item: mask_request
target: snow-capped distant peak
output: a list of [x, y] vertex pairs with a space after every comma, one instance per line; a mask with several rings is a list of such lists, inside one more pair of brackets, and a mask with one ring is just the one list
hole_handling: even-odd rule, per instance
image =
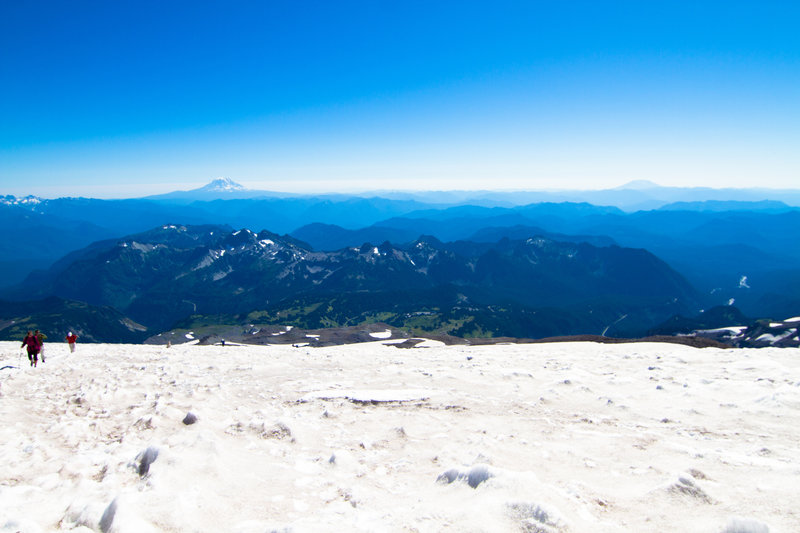
[[13, 195], [6, 195], [4, 196], [0, 196], [0, 204], [9, 205], [37, 205], [42, 202], [41, 198], [31, 195], [26, 196], [18, 198]]
[[642, 191], [661, 187], [658, 184], [648, 180], [634, 180], [616, 188], [618, 190], [637, 190]]
[[246, 188], [235, 182], [229, 178], [220, 177], [213, 180], [208, 184], [200, 189], [198, 190], [209, 192], [243, 191]]

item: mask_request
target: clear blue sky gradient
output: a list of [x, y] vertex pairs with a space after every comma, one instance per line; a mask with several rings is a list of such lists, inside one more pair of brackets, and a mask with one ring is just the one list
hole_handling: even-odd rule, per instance
[[540, 189], [613, 187], [638, 178], [679, 186], [798, 188], [800, 175], [800, 2], [327, 2], [162, 2], [18, 1], [0, 1], [0, 194], [132, 196], [196, 187], [223, 175], [253, 188], [318, 192], [376, 189]]

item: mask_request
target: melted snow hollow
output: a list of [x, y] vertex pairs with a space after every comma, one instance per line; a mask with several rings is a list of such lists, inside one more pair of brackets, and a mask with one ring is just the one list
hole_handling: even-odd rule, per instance
[[47, 344], [47, 362], [31, 369], [16, 343], [0, 342], [0, 531], [206, 532], [433, 531], [507, 532], [736, 531], [800, 531], [795, 480], [800, 470], [800, 360], [795, 349], [696, 349], [680, 345], [572, 343], [468, 347], [429, 342], [407, 350], [376, 343], [329, 347], [79, 345], [74, 355], [61, 343]]

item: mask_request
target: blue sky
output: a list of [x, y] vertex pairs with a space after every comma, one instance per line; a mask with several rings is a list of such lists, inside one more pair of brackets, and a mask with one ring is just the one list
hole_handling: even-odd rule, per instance
[[75, 2], [8, 1], [0, 3], [0, 194], [77, 195], [118, 198], [197, 187], [221, 175], [253, 188], [310, 192], [350, 191], [370, 189], [516, 189], [609, 188], [640, 178], [677, 186], [796, 188], [800, 180], [800, 5], [795, 2], [229, 2]]

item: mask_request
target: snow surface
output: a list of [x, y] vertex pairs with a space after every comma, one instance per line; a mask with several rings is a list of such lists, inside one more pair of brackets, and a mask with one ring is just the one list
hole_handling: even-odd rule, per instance
[[754, 340], [762, 342], [767, 342], [771, 344], [774, 344], [794, 335], [797, 331], [794, 329], [790, 329], [778, 335], [776, 335], [769, 333], [765, 333], [761, 335]]
[[720, 332], [729, 332], [736, 335], [740, 334], [747, 329], [747, 326], [728, 326], [730, 327], [715, 328], [717, 329], [699, 330], [699, 331], [711, 333]]
[[430, 391], [412, 390], [377, 390], [373, 389], [351, 390], [328, 390], [316, 391], [306, 394], [297, 401], [306, 402], [316, 399], [324, 399], [326, 400], [344, 398], [352, 401], [364, 403], [385, 403], [419, 401], [427, 399], [430, 395]]
[[210, 191], [237, 191], [246, 190], [243, 186], [235, 182], [231, 179], [226, 177], [218, 177], [205, 186], [201, 188], [201, 190]]
[[567, 343], [468, 347], [426, 341], [423, 348], [401, 349], [378, 342], [336, 347], [79, 345], [75, 355], [62, 342], [49, 344], [47, 362], [35, 369], [20, 363], [19, 343], [0, 341], [0, 531], [206, 532], [447, 531], [469, 532], [800, 531], [800, 514], [795, 512], [800, 461], [800, 358], [796, 349], [696, 349], [680, 345]]
[[369, 333], [370, 337], [377, 339], [387, 339], [391, 337], [392, 335], [392, 331], [388, 329], [387, 330], [380, 332], [373, 332]]

